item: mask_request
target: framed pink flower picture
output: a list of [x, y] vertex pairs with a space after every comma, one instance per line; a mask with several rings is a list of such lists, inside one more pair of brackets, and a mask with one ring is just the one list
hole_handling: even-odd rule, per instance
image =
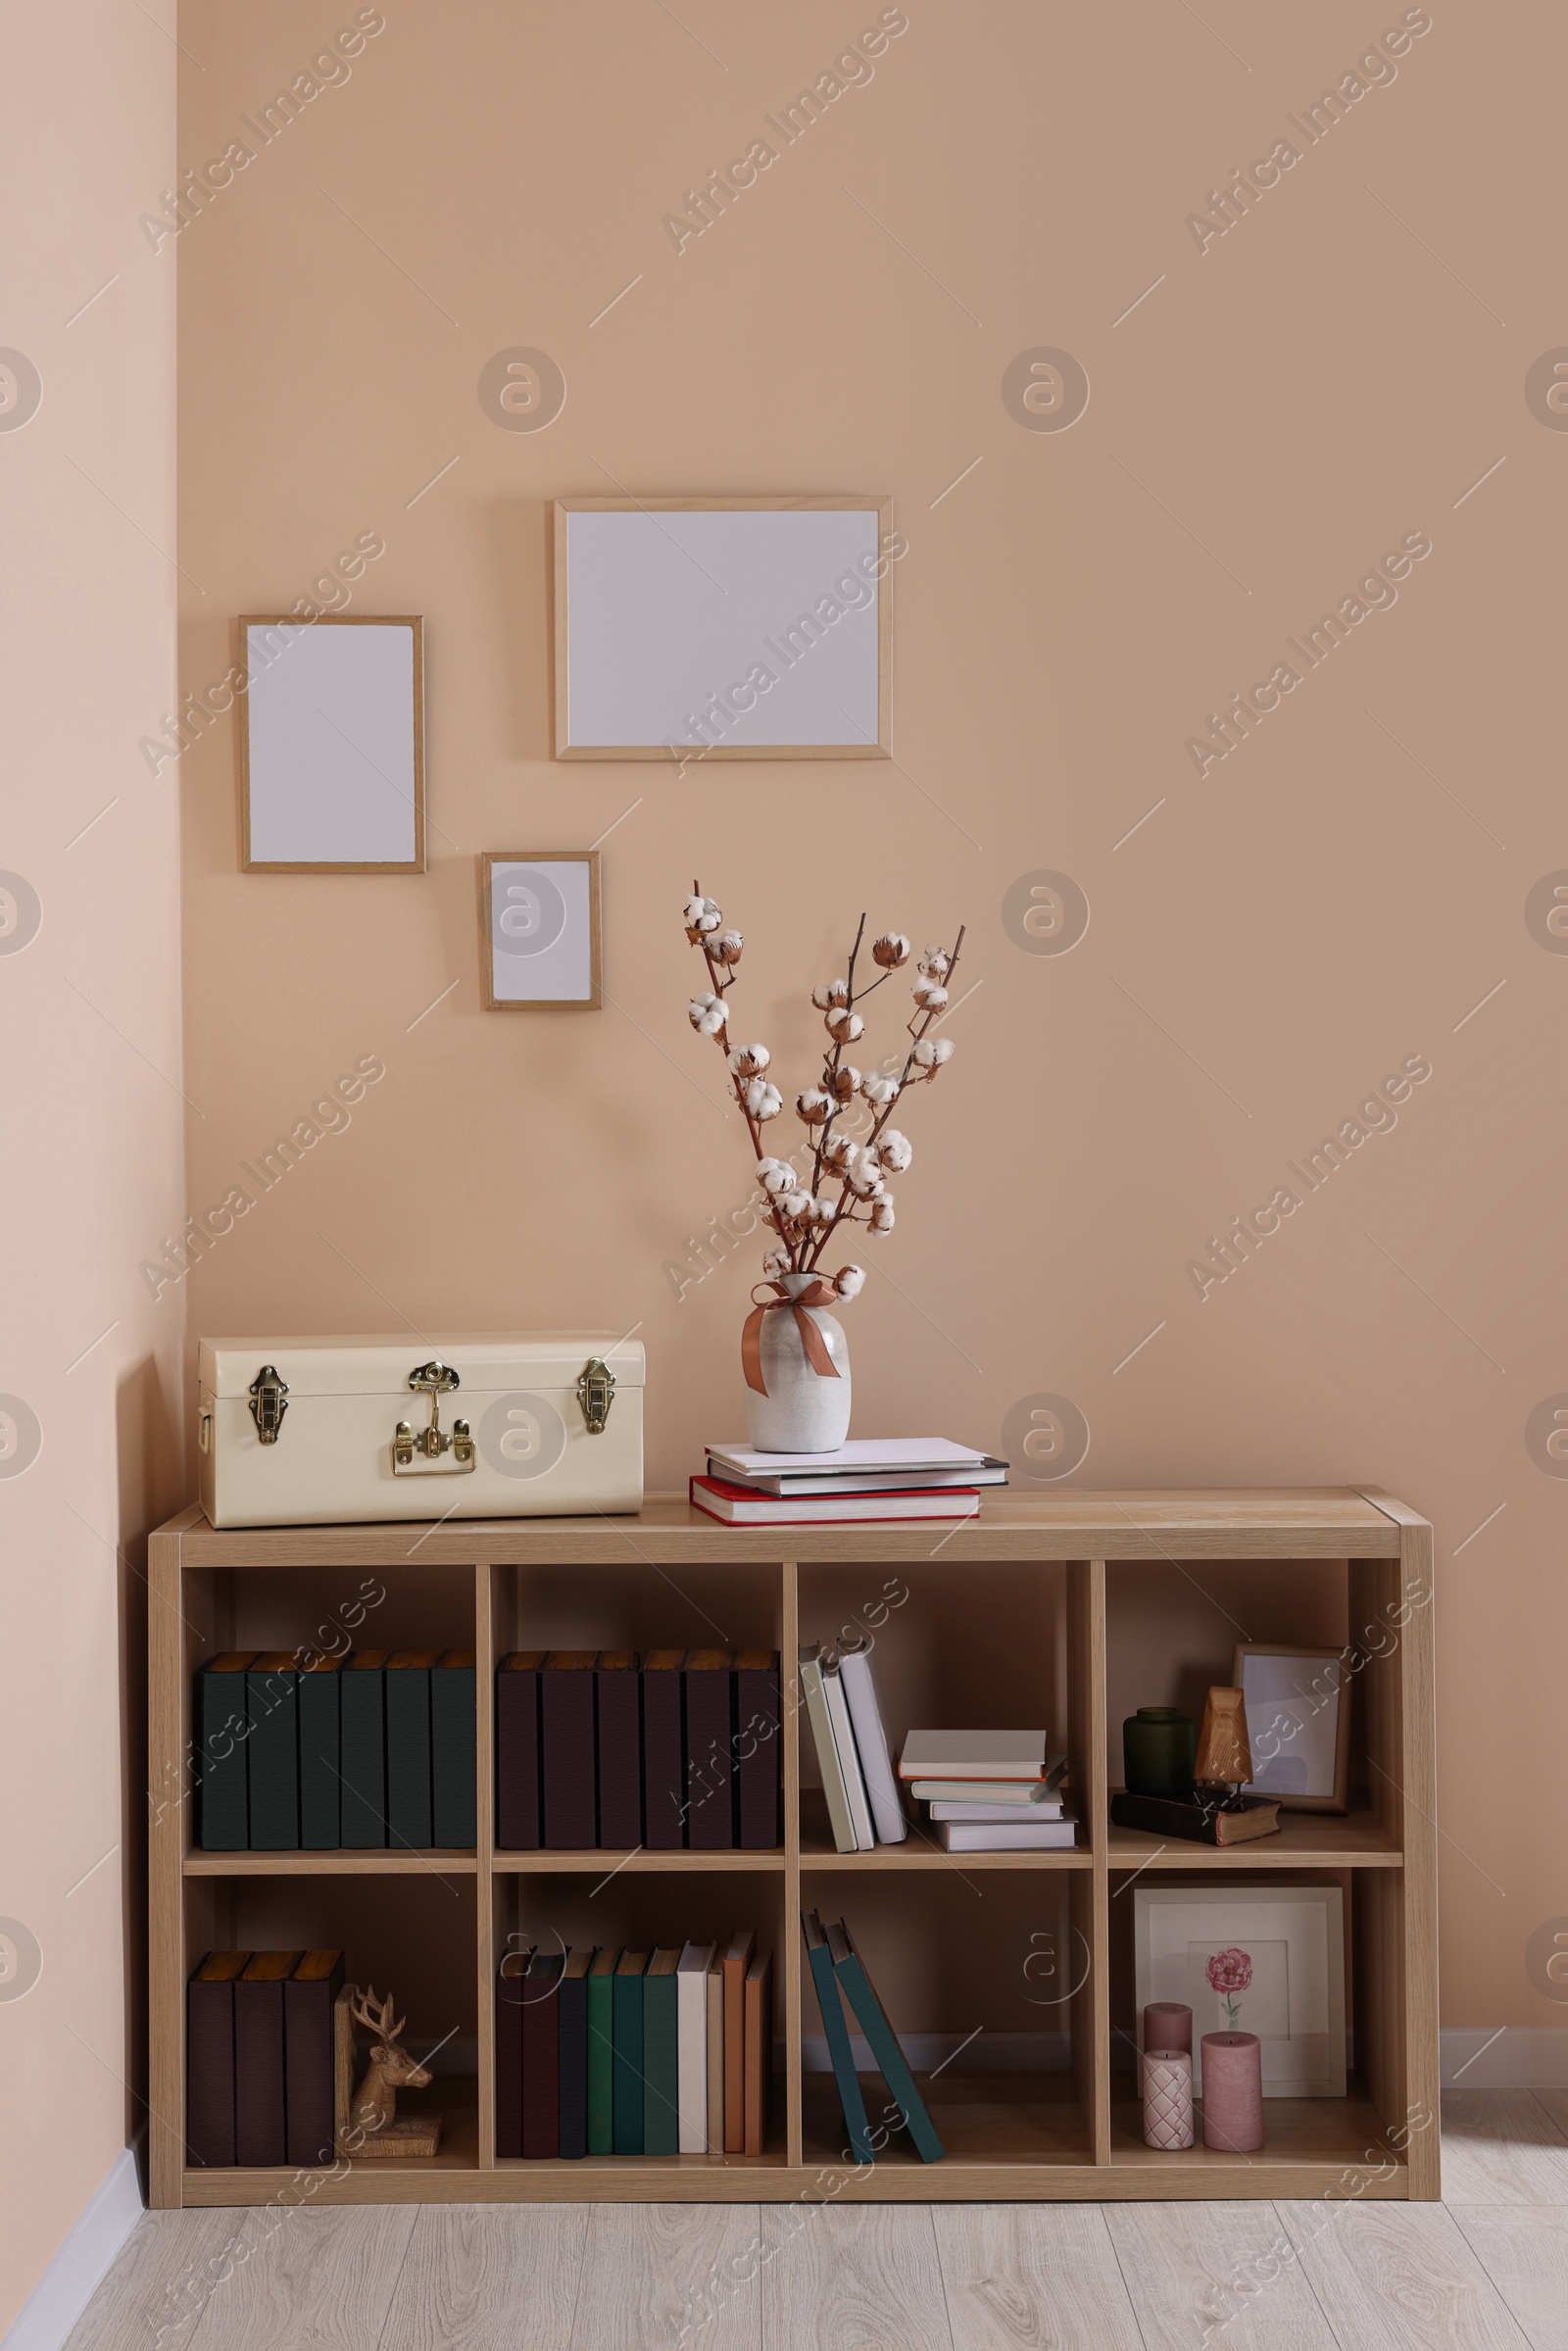
[[1133, 1888], [1137, 2014], [1152, 2001], [1174, 2001], [1192, 2007], [1195, 2091], [1201, 2092], [1201, 2036], [1207, 2033], [1253, 2033], [1261, 2045], [1263, 2093], [1267, 2096], [1345, 2095], [1346, 2068], [1344, 1900], [1339, 1886], [1283, 1885], [1278, 1886]]

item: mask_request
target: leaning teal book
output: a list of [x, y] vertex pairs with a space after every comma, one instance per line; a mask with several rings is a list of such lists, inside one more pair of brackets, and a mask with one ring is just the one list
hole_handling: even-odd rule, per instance
[[898, 2041], [856, 1948], [846, 1923], [825, 1929], [836, 1975], [891, 2094], [900, 2117], [924, 2162], [942, 2161], [945, 2154]]
[[626, 1951], [621, 1954], [613, 1981], [612, 2079], [612, 2137], [614, 2154], [641, 2156], [644, 2152], [644, 1973], [648, 1963], [649, 1953]]
[[833, 1960], [818, 1912], [802, 1913], [802, 1924], [818, 2005], [848, 2132], [850, 2153], [860, 2164], [874, 2163], [874, 2153]]
[[613, 2083], [613, 1981], [621, 1954], [617, 1947], [597, 1950], [587, 1981], [587, 2151], [590, 2156], [609, 2156], [614, 2151], [612, 2095]]

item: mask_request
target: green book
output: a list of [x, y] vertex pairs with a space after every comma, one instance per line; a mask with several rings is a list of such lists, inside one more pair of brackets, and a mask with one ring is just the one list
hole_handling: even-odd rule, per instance
[[587, 2154], [608, 2156], [613, 2152], [612, 2095], [612, 1983], [621, 1954], [615, 1947], [598, 1949], [587, 1980]]
[[377, 1849], [387, 1845], [386, 1817], [384, 1698], [386, 1650], [354, 1651], [342, 1672], [340, 1697], [341, 1842], [345, 1849]]
[[625, 1950], [620, 1956], [613, 1980], [612, 2051], [612, 2152], [617, 2155], [643, 2155], [644, 2149], [644, 1976], [650, 1954]]
[[258, 1654], [245, 1674], [250, 1829], [252, 1850], [298, 1850], [300, 1845], [298, 1725], [297, 1691], [300, 1679], [295, 1652], [274, 1651]]
[[476, 1844], [476, 1670], [473, 1650], [447, 1649], [430, 1673], [430, 1706], [432, 1844], [438, 1848], [470, 1848]]
[[845, 2015], [841, 1991], [825, 1931], [817, 1911], [801, 1914], [812, 1979], [849, 2138], [849, 2152], [858, 2165], [874, 2163], [875, 2157]]
[[946, 2153], [913, 2082], [913, 2077], [844, 1921], [824, 1928], [837, 1979], [890, 2092], [899, 2120], [906, 2126], [923, 2162], [941, 2161]]
[[430, 1690], [431, 1670], [441, 1652], [433, 1650], [399, 1650], [388, 1656], [385, 1675], [386, 1771], [388, 1846], [398, 1850], [425, 1850], [432, 1846]]
[[679, 2152], [678, 2114], [678, 2074], [677, 1976], [680, 1948], [655, 1950], [643, 1983], [643, 2153], [648, 2156], [673, 2156]]
[[338, 1849], [341, 1845], [340, 1657], [319, 1656], [300, 1672], [298, 1690], [300, 1798], [300, 1842], [304, 1849]]
[[245, 1672], [255, 1652], [225, 1652], [212, 1658], [197, 1676], [197, 1716], [200, 1840], [203, 1849], [222, 1851], [246, 1850], [249, 1842]]

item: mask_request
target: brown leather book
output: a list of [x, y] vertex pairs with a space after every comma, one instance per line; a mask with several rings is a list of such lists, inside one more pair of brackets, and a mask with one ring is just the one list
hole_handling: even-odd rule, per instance
[[650, 1850], [678, 1849], [685, 1845], [685, 1749], [682, 1709], [684, 1651], [666, 1648], [645, 1651], [642, 1658], [644, 1841]]
[[643, 1845], [640, 1679], [635, 1651], [600, 1651], [595, 1668], [598, 1785], [598, 1844], [602, 1849], [632, 1850]]
[[334, 2060], [333, 2006], [344, 1980], [343, 1951], [323, 1948], [307, 1952], [282, 1986], [285, 2067], [286, 2159], [292, 2166], [307, 2168], [332, 2163], [335, 2156], [333, 2101]]
[[745, 2152], [744, 2047], [744, 2007], [745, 1978], [756, 1950], [756, 1930], [746, 1929], [734, 1935], [723, 1954], [724, 2107], [723, 2148], [726, 2153]]
[[735, 1655], [735, 1739], [738, 1843], [742, 1849], [773, 1849], [782, 1844], [781, 1804], [780, 1667], [777, 1651], [744, 1650]]
[[749, 2157], [762, 2156], [770, 2114], [773, 2065], [771, 1954], [757, 1954], [748, 1966], [744, 1983], [743, 2052], [743, 2152]]
[[735, 1844], [734, 1792], [733, 1677], [731, 1652], [721, 1647], [689, 1650], [683, 1668], [687, 1784], [687, 1839], [689, 1848], [707, 1850], [732, 1849]]
[[594, 1683], [595, 1651], [554, 1650], [546, 1654], [540, 1680], [543, 1772], [543, 1845], [550, 1850], [593, 1849], [597, 1839], [595, 1790]]
[[192, 2168], [235, 2165], [234, 1983], [251, 1959], [250, 1952], [217, 1952], [208, 1954], [193, 1973], [187, 1990], [187, 2162]]
[[288, 1952], [267, 1951], [255, 1952], [234, 1984], [236, 2162], [243, 2167], [282, 2166], [287, 2160], [286, 2133], [283, 1985], [305, 1954], [297, 1950]]
[[539, 1850], [541, 1840], [539, 1683], [544, 1651], [512, 1651], [501, 1659], [496, 1682], [496, 1843], [503, 1850]]

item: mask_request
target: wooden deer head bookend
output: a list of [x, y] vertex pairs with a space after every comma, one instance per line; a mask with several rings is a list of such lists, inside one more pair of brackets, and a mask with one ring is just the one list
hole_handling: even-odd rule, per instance
[[[442, 2116], [396, 2119], [397, 2090], [422, 2088], [432, 2081], [431, 2073], [399, 2044], [407, 2019], [392, 2020], [395, 2002], [391, 1993], [378, 2003], [373, 1985], [362, 1993], [356, 1984], [344, 1984], [335, 2006], [335, 2091], [339, 2153], [357, 2160], [432, 2158], [440, 2143]], [[353, 2089], [356, 2025], [375, 2035], [362, 2079]]]

